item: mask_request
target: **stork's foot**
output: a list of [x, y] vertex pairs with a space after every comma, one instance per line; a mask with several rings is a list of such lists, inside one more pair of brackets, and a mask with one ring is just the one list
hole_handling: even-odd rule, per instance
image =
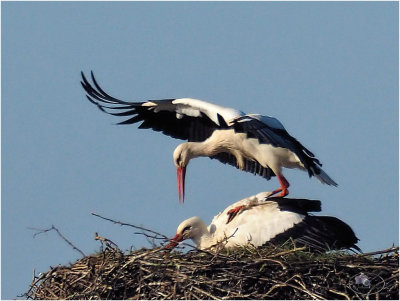
[[275, 197], [284, 197], [288, 195], [289, 193], [288, 188], [290, 184], [289, 183], [286, 179], [282, 174], [277, 174], [277, 177], [281, 185], [281, 187], [273, 191], [269, 197], [273, 196], [279, 193], [280, 194]]
[[[286, 188], [280, 188], [275, 190], [267, 197], [270, 198], [274, 196], [275, 197], [284, 197], [288, 195], [289, 194], [289, 190]], [[279, 195], [276, 195], [277, 194]]]
[[241, 205], [242, 206], [238, 206], [232, 209], [227, 212], [228, 218], [227, 222], [225, 223], [227, 224], [232, 221], [235, 216], [245, 209], [245, 206]]

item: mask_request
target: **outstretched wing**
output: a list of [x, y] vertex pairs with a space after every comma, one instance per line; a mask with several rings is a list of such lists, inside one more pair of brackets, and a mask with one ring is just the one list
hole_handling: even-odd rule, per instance
[[107, 94], [100, 86], [91, 72], [92, 85], [82, 72], [82, 86], [86, 92], [87, 99], [98, 107], [103, 112], [116, 116], [128, 118], [117, 124], [130, 124], [142, 122], [138, 128], [150, 128], [156, 131], [160, 131], [165, 134], [174, 138], [192, 141], [202, 141], [208, 138], [212, 134], [214, 130], [228, 127], [229, 120], [244, 114], [239, 111], [222, 107], [199, 100], [187, 98], [175, 99], [151, 100], [144, 102], [130, 102], [121, 100]]

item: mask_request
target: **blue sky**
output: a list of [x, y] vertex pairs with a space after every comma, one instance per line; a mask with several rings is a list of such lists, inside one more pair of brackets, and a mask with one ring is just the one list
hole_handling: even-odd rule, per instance
[[116, 242], [121, 249], [149, 246], [145, 239], [130, 229], [108, 223], [90, 215], [92, 211], [102, 215], [149, 228], [171, 237], [182, 220], [197, 214], [209, 223], [213, 216], [235, 201], [262, 191], [274, 190], [278, 185], [276, 178], [267, 181], [206, 158], [193, 159], [188, 168], [185, 205], [178, 204], [175, 169], [172, 159], [173, 149], [182, 142], [149, 130], [138, 130], [136, 126], [117, 126], [118, 119], [103, 113], [87, 101], [79, 82], [81, 69], [88, 74], [93, 68], [99, 82], [110, 94], [126, 100], [139, 101], [148, 99], [192, 97], [239, 109], [249, 113], [260, 113], [278, 118], [291, 134], [317, 155], [327, 173], [340, 185], [336, 188], [322, 185], [299, 170], [286, 170], [285, 175], [291, 184], [289, 196], [322, 200], [322, 215], [335, 216], [350, 224], [360, 239], [359, 246], [365, 251], [383, 249], [398, 243], [398, 181], [398, 91], [398, 3], [394, 2], [312, 2], [190, 3], [86, 2], [32, 3], [2, 2], [2, 298], [11, 299], [28, 290], [33, 271], [44, 272], [51, 266], [73, 262], [81, 256], [52, 232], [34, 237], [29, 227], [44, 228], [54, 225], [87, 255], [99, 249], [99, 244], [94, 239], [94, 231]]

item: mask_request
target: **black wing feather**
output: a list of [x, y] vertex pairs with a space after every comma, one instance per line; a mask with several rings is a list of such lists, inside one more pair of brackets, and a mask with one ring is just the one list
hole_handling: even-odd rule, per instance
[[291, 238], [294, 240], [297, 245], [303, 245], [308, 247], [313, 251], [322, 252], [337, 249], [354, 249], [361, 252], [360, 248], [356, 245], [359, 240], [349, 225], [337, 218], [329, 216], [311, 216], [307, 215], [303, 221], [295, 225], [290, 229], [274, 237], [270, 242], [274, 244], [284, 242]]
[[[244, 158], [243, 157], [244, 162], [244, 166], [243, 171], [249, 172], [255, 175], [257, 175], [262, 177], [268, 180], [273, 176], [275, 176], [274, 172], [270, 168], [266, 167], [263, 167], [262, 165], [255, 161], [248, 160]], [[216, 159], [225, 164], [228, 164], [235, 167], [239, 169], [236, 158], [233, 154], [223, 152], [216, 155], [209, 157], [212, 159]]]
[[320, 212], [321, 210], [321, 201], [317, 200], [303, 199], [293, 198], [271, 197], [266, 199], [266, 201], [272, 201], [276, 202], [278, 206], [281, 211], [287, 211], [294, 212], [300, 214], [306, 215], [310, 212]]
[[[143, 106], [144, 102], [129, 102], [118, 99], [105, 92], [100, 86], [94, 76], [93, 72], [91, 72], [91, 77], [93, 85], [88, 81], [83, 72], [81, 72], [82, 78], [81, 84], [87, 94], [87, 99], [98, 107], [102, 111], [108, 114], [121, 117], [130, 117], [127, 119], [117, 124], [132, 124], [143, 121], [139, 126], [140, 129], [150, 128], [156, 131], [160, 131], [165, 134], [174, 138], [192, 141], [203, 141], [212, 135], [214, 130], [228, 127], [222, 117], [219, 117], [220, 125], [215, 124], [209, 117], [202, 113], [200, 117], [193, 117], [185, 115], [178, 119], [175, 111], [160, 110], [156, 112], [153, 106]], [[160, 105], [169, 105], [173, 106], [172, 101], [176, 99], [165, 99], [161, 100], [148, 100]]]

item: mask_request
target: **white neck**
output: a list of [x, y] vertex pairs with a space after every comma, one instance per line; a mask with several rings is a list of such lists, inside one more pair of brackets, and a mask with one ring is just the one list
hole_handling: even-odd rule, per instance
[[199, 234], [191, 238], [194, 243], [195, 243], [197, 248], [201, 249], [205, 249], [211, 246], [215, 243], [213, 235], [210, 233], [207, 227], [203, 222], [199, 227], [199, 232], [196, 234]]
[[198, 157], [207, 157], [215, 155], [218, 153], [218, 149], [214, 143], [210, 143], [207, 139], [206, 141], [200, 142], [187, 142], [187, 147], [189, 151], [190, 157], [190, 159]]

